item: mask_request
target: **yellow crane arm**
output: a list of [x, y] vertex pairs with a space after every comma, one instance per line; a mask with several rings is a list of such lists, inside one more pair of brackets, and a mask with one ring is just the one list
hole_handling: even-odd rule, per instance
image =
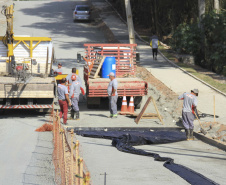
[[11, 6], [3, 6], [2, 14], [3, 13], [5, 15], [7, 24], [5, 39], [4, 37], [3, 41], [6, 46], [7, 46], [8, 50], [7, 56], [9, 57], [14, 55], [13, 52], [13, 43], [14, 39], [13, 26], [13, 17], [14, 9], [14, 5], [9, 5]]

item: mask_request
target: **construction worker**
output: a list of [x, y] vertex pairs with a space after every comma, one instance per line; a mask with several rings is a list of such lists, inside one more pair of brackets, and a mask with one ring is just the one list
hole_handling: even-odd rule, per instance
[[194, 113], [196, 110], [197, 105], [198, 101], [197, 98], [199, 91], [198, 89], [195, 89], [191, 90], [191, 93], [185, 93], [179, 96], [178, 98], [179, 100], [183, 100], [182, 118], [182, 122], [185, 128], [187, 140], [193, 140], [193, 132], [194, 126], [193, 122], [195, 118]]
[[80, 82], [80, 83], [82, 87], [82, 81], [80, 77], [76, 74], [76, 68], [72, 68], [72, 73], [68, 74], [66, 78], [69, 85], [73, 83], [72, 82], [71, 76], [74, 75], [76, 76], [76, 80]]
[[109, 75], [109, 77], [111, 81], [109, 83], [107, 91], [108, 93], [109, 101], [110, 117], [111, 118], [117, 118], [117, 102], [118, 98], [117, 89], [118, 83], [115, 77], [115, 75], [112, 71]]
[[150, 40], [150, 45], [152, 48], [153, 60], [157, 60], [158, 48], [159, 44], [158, 35], [157, 37], [154, 33]]
[[67, 117], [68, 109], [68, 105], [71, 106], [71, 103], [69, 97], [68, 90], [66, 86], [66, 78], [64, 78], [61, 80], [61, 84], [58, 84], [58, 97], [60, 108], [60, 117], [61, 119], [63, 115], [64, 117], [63, 122], [66, 126], [67, 122]]
[[[70, 86], [70, 89], [69, 98], [71, 98], [72, 105], [71, 114], [72, 119], [80, 120], [79, 119], [79, 108], [78, 104], [79, 100], [80, 90], [81, 90], [83, 95], [85, 95], [84, 89], [81, 86], [81, 84], [78, 80], [77, 82], [77, 78], [75, 74], [72, 74], [71, 77], [72, 82]], [[76, 116], [76, 118], [74, 118], [74, 113]]]
[[62, 65], [62, 63], [58, 63], [58, 68], [54, 70], [54, 74], [63, 74]]

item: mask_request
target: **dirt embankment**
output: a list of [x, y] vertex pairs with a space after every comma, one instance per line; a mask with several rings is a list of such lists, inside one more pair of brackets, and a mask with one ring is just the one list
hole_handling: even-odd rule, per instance
[[156, 100], [158, 107], [158, 108], [165, 118], [166, 119], [170, 119], [170, 122], [169, 120], [167, 121], [170, 126], [175, 125], [182, 126], [181, 122], [179, 118], [181, 115], [182, 101], [179, 101], [177, 97], [179, 96], [170, 89], [163, 83], [152, 75], [147, 69], [143, 67], [137, 66], [137, 72], [136, 76], [140, 78], [141, 78], [149, 83], [149, 96], [154, 96], [152, 97]]

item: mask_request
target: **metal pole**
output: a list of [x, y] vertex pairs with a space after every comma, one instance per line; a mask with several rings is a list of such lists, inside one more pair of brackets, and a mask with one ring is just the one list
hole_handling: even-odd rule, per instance
[[47, 46], [47, 54], [46, 63], [45, 74], [45, 78], [49, 77], [48, 76], [48, 67], [49, 53], [49, 48]]
[[104, 185], [106, 185], [106, 173], [105, 171], [104, 178]]
[[214, 124], [216, 122], [215, 115], [215, 95], [213, 96], [214, 104]]
[[106, 185], [106, 179], [107, 173], [105, 172], [104, 174], [100, 174], [100, 175], [104, 175], [104, 185]]
[[134, 28], [132, 14], [130, 2], [130, 0], [125, 0], [125, 4], [126, 12], [127, 22], [128, 28], [129, 38], [130, 44], [134, 44], [136, 43], [135, 40]]

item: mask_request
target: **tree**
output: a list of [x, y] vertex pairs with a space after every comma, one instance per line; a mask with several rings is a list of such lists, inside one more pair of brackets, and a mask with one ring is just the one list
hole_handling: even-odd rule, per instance
[[218, 12], [219, 14], [220, 9], [219, 0], [214, 0], [214, 8], [217, 14]]
[[206, 14], [205, 13], [205, 0], [198, 0], [199, 14], [199, 26], [201, 29], [202, 25], [201, 27], [202, 15]]

